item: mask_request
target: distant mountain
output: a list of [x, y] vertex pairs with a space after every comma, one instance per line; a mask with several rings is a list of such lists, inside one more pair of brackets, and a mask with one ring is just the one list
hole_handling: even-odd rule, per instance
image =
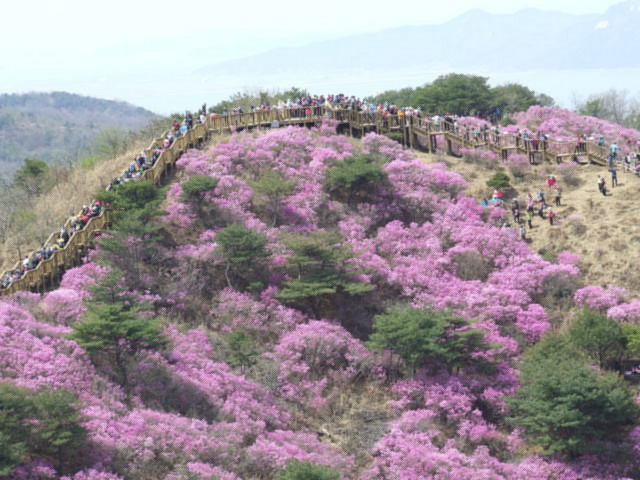
[[8, 173], [14, 170], [28, 157], [51, 161], [83, 151], [105, 126], [116, 125], [126, 130], [139, 129], [158, 116], [151, 111], [123, 102], [100, 99], [62, 92], [46, 93], [0, 94], [0, 173]]
[[640, 67], [640, 0], [629, 0], [610, 8], [604, 15], [574, 15], [530, 9], [522, 10], [512, 14], [493, 14], [478, 10], [472, 10], [444, 24], [390, 29], [375, 33], [355, 35], [332, 41], [319, 42], [296, 48], [281, 48], [257, 55], [205, 67], [197, 73], [213, 75], [278, 75], [298, 71], [302, 68], [323, 72], [334, 70], [358, 72], [387, 69], [392, 73], [394, 69], [418, 68], [436, 70], [440, 69], [444, 72], [477, 69], [494, 70], [616, 68]]

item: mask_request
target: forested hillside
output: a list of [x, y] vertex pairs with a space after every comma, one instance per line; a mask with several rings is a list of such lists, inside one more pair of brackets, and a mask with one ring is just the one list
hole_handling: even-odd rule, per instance
[[5, 94], [0, 95], [0, 176], [17, 170], [25, 158], [35, 158], [49, 162], [56, 160], [76, 160], [86, 152], [88, 146], [101, 132], [105, 127], [116, 127], [123, 132], [140, 129], [152, 120], [159, 117], [151, 111], [122, 102], [100, 99], [62, 92], [47, 93]]
[[[468, 181], [441, 162], [424, 162], [389, 138], [371, 133], [358, 142], [336, 134], [334, 124], [329, 120], [310, 131], [296, 126], [257, 134], [237, 134], [205, 151], [189, 150], [178, 162], [178, 177], [165, 191], [145, 182], [129, 182], [100, 197], [113, 206], [114, 227], [85, 264], [66, 273], [59, 288], [42, 296], [25, 293], [0, 301], [0, 402], [10, 414], [0, 418], [4, 457], [0, 458], [0, 475], [11, 472], [11, 480], [42, 478], [72, 480], [425, 480], [613, 480], [640, 478], [640, 434], [637, 383], [620, 375], [625, 365], [640, 358], [638, 301], [620, 288], [585, 284], [578, 256], [568, 253], [545, 259], [503, 225], [507, 210], [482, 206], [466, 193]], [[534, 123], [560, 111], [544, 109], [515, 120]], [[575, 122], [558, 118], [553, 124], [559, 133]]]

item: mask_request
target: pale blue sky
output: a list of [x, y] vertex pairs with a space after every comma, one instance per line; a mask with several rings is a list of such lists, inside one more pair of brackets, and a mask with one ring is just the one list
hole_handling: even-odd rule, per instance
[[[601, 13], [620, 0], [486, 0], [481, 3], [471, 0], [441, 1], [425, 0], [404, 0], [400, 2], [385, 0], [324, 0], [314, 3], [297, 0], [248, 1], [176, 0], [111, 0], [100, 2], [88, 0], [31, 0], [4, 2], [2, 8], [4, 48], [0, 49], [0, 93], [11, 92], [61, 90], [129, 101], [161, 111], [176, 108], [169, 100], [176, 92], [167, 92], [166, 77], [190, 72], [202, 66], [256, 53], [280, 46], [296, 46], [318, 40], [406, 25], [440, 24], [477, 7], [493, 13], [511, 13], [524, 8], [537, 8], [576, 14]], [[163, 93], [167, 96], [167, 108], [160, 100]], [[226, 96], [227, 92], [220, 91], [215, 95]]]

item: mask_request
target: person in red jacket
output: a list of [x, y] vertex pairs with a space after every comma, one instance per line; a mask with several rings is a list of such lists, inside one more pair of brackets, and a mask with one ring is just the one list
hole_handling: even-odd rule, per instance
[[553, 226], [553, 223], [555, 215], [551, 208], [549, 208], [547, 215], [551, 226]]

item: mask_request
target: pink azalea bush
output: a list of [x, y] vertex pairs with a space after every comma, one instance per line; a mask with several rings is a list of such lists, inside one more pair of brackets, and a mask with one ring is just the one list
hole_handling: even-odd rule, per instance
[[626, 295], [626, 291], [624, 289], [611, 285], [609, 285], [606, 289], [598, 286], [588, 286], [577, 290], [574, 296], [575, 304], [581, 307], [586, 307], [603, 312], [621, 303]]
[[640, 132], [636, 130], [593, 117], [580, 115], [570, 110], [554, 107], [531, 106], [526, 112], [515, 113], [511, 118], [519, 128], [534, 131], [540, 130], [555, 140], [575, 140], [577, 134], [585, 134], [597, 141], [599, 136], [603, 135], [608, 145], [614, 141], [618, 144], [621, 153], [625, 154], [635, 149], [640, 141]]
[[294, 330], [283, 336], [279, 344], [275, 347], [273, 355], [279, 365], [279, 373], [278, 378], [281, 385], [281, 394], [286, 398], [299, 402], [309, 401], [312, 406], [319, 407], [324, 406], [326, 390], [346, 384], [360, 376], [364, 376], [369, 366], [369, 355], [363, 345], [340, 326], [332, 325], [325, 321], [313, 321], [299, 326]]
[[625, 303], [610, 307], [607, 311], [607, 316], [615, 319], [620, 321], [627, 322], [638, 323], [640, 320], [640, 300], [632, 300], [631, 302]]

